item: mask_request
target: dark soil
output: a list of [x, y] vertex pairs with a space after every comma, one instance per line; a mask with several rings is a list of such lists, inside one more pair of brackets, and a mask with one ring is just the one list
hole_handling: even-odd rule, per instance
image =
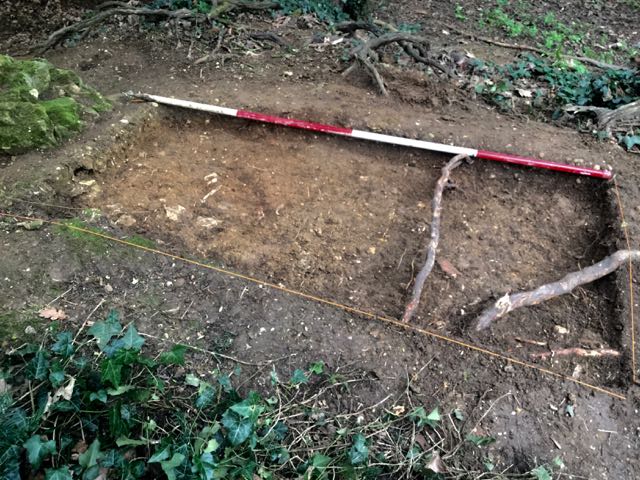
[[[24, 335], [25, 325], [42, 329], [34, 313], [49, 302], [67, 311], [71, 325], [79, 325], [103, 298], [97, 317], [117, 307], [144, 332], [161, 338], [156, 347], [181, 341], [251, 361], [284, 357], [277, 366], [283, 372], [322, 359], [332, 367], [347, 366], [367, 378], [350, 395], [334, 399], [334, 409], [352, 410], [404, 392], [408, 376], [426, 366], [415, 382], [415, 400], [448, 411], [459, 407], [477, 421], [491, 407], [476, 429], [499, 439], [492, 447], [464, 453], [479, 460], [490, 455], [498, 466], [523, 472], [560, 454], [570, 474], [591, 478], [632, 479], [638, 477], [638, 388], [630, 384], [629, 282], [627, 269], [547, 304], [511, 313], [482, 336], [468, 329], [480, 309], [506, 292], [530, 288], [584, 266], [625, 245], [613, 185], [597, 181], [476, 161], [453, 171], [456, 188], [445, 193], [440, 258], [448, 260], [461, 274], [453, 279], [437, 266], [427, 284], [416, 324], [529, 361], [531, 352], [545, 350], [519, 339], [546, 341], [551, 346], [613, 347], [624, 353], [619, 361], [573, 358], [539, 364], [624, 394], [626, 401], [444, 342], [176, 260], [81, 236], [50, 226], [29, 232], [9, 221], [0, 227], [0, 315], [15, 331], [3, 330], [5, 346]], [[404, 307], [412, 277], [423, 260], [433, 186], [447, 157], [243, 122], [116, 102], [115, 110], [59, 149], [0, 159], [1, 211], [55, 218], [78, 216], [122, 239], [141, 234], [166, 251], [211, 262], [239, 272], [388, 316], [398, 316]], [[223, 68], [212, 64], [194, 66], [188, 56], [190, 45], [159, 28], [142, 37], [139, 29], [111, 26], [73, 46], [49, 52], [46, 57], [61, 67], [78, 69], [88, 82], [110, 95], [131, 89], [371, 130], [564, 161], [613, 166], [633, 248], [638, 248], [640, 233], [640, 183], [637, 157], [569, 129], [499, 114], [448, 84], [386, 71], [393, 95], [386, 99], [376, 96], [368, 77], [362, 71], [345, 80], [338, 75], [340, 50], [329, 46], [320, 52], [304, 46], [315, 32], [290, 25], [280, 33], [300, 48], [294, 55], [277, 48], [235, 58]], [[194, 355], [189, 366], [204, 374], [218, 365], [211, 356]], [[453, 2], [421, 3], [420, 9], [453, 12]], [[416, 5], [402, 2], [398, 17], [412, 22]], [[181, 205], [186, 209], [178, 221], [168, 220], [167, 209]], [[82, 208], [97, 207], [105, 216], [92, 220]], [[263, 31], [271, 22], [263, 17], [248, 25]], [[262, 388], [259, 374], [243, 388]], [[575, 404], [575, 417], [566, 414], [567, 400]], [[192, 58], [210, 48], [196, 44]], [[555, 324], [568, 328], [569, 334], [554, 333]], [[219, 190], [202, 203], [202, 197], [218, 186]], [[451, 37], [436, 38], [444, 45]]]

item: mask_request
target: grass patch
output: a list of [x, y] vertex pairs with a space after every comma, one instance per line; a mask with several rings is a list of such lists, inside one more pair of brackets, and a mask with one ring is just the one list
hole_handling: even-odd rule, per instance
[[[299, 368], [287, 375], [272, 366], [266, 377], [262, 394], [237, 389], [255, 375], [245, 376], [239, 367], [227, 372], [216, 370], [205, 376], [194, 374], [189, 365], [189, 346], [175, 345], [169, 350], [151, 356], [146, 350], [146, 340], [131, 322], [125, 328], [115, 310], [80, 334], [58, 330], [53, 323], [40, 343], [25, 345], [0, 358], [0, 378], [4, 387], [0, 399], [0, 421], [4, 430], [0, 443], [0, 477], [10, 479], [43, 477], [48, 480], [94, 479], [99, 478], [193, 480], [229, 479], [268, 480], [295, 478], [305, 480], [399, 478], [509, 478], [509, 472], [491, 473], [496, 467], [490, 462], [468, 458], [488, 458], [482, 453], [495, 439], [466, 432], [466, 412], [416, 404], [409, 396], [411, 389], [371, 406], [348, 412], [330, 411], [332, 397], [349, 394], [349, 387], [367, 378], [329, 370], [321, 360]], [[518, 472], [517, 478], [549, 478], [553, 469], [563, 468], [558, 458], [551, 464], [532, 466], [528, 476]], [[463, 455], [469, 449], [478, 450], [475, 455]]]
[[157, 244], [152, 240], [151, 240], [139, 235], [135, 234], [125, 239], [131, 243], [149, 249], [153, 249], [157, 248]]

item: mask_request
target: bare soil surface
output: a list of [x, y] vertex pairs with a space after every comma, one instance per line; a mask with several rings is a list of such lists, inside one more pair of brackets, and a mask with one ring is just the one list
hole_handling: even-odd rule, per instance
[[[608, 346], [623, 352], [619, 360], [569, 358], [540, 361], [538, 365], [628, 396], [626, 401], [446, 342], [184, 262], [102, 240], [93, 242], [48, 225], [30, 232], [6, 219], [0, 226], [0, 313], [17, 312], [10, 327], [2, 330], [4, 347], [28, 325], [40, 328], [33, 312], [51, 302], [65, 309], [72, 325], [79, 325], [103, 299], [98, 315], [115, 306], [161, 344], [181, 341], [251, 361], [279, 358], [278, 368], [286, 372], [316, 360], [358, 371], [363, 379], [348, 397], [337, 397], [332, 408], [352, 411], [405, 391], [408, 376], [421, 372], [414, 381], [416, 399], [449, 412], [458, 407], [470, 415], [469, 427], [499, 439], [493, 446], [464, 453], [479, 461], [491, 456], [495, 464], [521, 473], [560, 454], [569, 474], [590, 478], [631, 479], [638, 477], [638, 387], [631, 384], [630, 287], [626, 270], [543, 305], [511, 313], [488, 332], [474, 335], [469, 328], [479, 311], [506, 292], [531, 288], [589, 264], [625, 244], [614, 185], [593, 180], [477, 161], [454, 170], [455, 188], [445, 192], [441, 246], [438, 253], [460, 272], [455, 278], [437, 266], [428, 282], [415, 325], [530, 362], [530, 354], [546, 349], [520, 340], [546, 341], [551, 348]], [[1, 211], [57, 219], [77, 216], [121, 239], [139, 235], [156, 242], [157, 248], [392, 318], [401, 315], [415, 271], [423, 261], [433, 187], [446, 156], [117, 101], [112, 113], [60, 148], [0, 160]], [[387, 72], [393, 96], [378, 98], [364, 72], [342, 79], [336, 50], [302, 48], [313, 32], [289, 27], [283, 35], [300, 46], [300, 53], [289, 56], [275, 48], [219, 65], [194, 66], [188, 56], [190, 47], [160, 30], [144, 36], [134, 29], [106, 29], [98, 36], [46, 54], [57, 65], [79, 70], [86, 80], [108, 95], [131, 89], [423, 139], [566, 161], [614, 167], [632, 248], [640, 244], [640, 195], [637, 157], [568, 129], [497, 113], [450, 85]], [[190, 366], [205, 374], [217, 365], [212, 356], [194, 355]], [[451, 2], [432, 2], [427, 10], [454, 12]], [[415, 6], [408, 3], [397, 13], [410, 21]], [[85, 207], [98, 208], [104, 216], [93, 219], [82, 213]], [[248, 388], [263, 388], [259, 374]], [[575, 416], [567, 415], [567, 402], [575, 406]], [[565, 327], [569, 333], [557, 334], [555, 325]], [[637, 300], [640, 288], [631, 284]]]

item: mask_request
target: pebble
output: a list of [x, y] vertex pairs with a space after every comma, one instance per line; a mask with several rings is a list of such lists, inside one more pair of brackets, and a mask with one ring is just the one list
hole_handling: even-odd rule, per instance
[[554, 332], [561, 335], [565, 335], [565, 334], [569, 333], [569, 330], [567, 328], [560, 325], [555, 325], [554, 328]]

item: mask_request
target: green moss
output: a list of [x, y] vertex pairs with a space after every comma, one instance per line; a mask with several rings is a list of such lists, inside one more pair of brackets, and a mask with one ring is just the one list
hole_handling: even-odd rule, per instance
[[62, 225], [56, 225], [54, 230], [58, 233], [73, 241], [83, 250], [88, 250], [94, 253], [104, 254], [109, 250], [110, 242], [106, 239], [87, 232], [89, 231], [101, 234], [103, 233], [100, 229], [90, 226], [78, 219], [70, 219], [62, 221]]
[[5, 311], [0, 311], [0, 345], [6, 348], [9, 345], [16, 345], [16, 342], [26, 339], [27, 335], [24, 331], [29, 325], [38, 331], [40, 326], [44, 322], [33, 312]]
[[156, 248], [156, 243], [153, 241], [139, 235], [132, 235], [131, 237], [127, 238], [127, 241], [136, 245], [151, 249]]
[[82, 118], [87, 115], [95, 115], [112, 107], [99, 92], [84, 83], [75, 72], [56, 68], [46, 60], [15, 60], [5, 55], [0, 55], [0, 151], [12, 154], [21, 153], [29, 149], [47, 147], [54, 145], [81, 129], [83, 125]]

